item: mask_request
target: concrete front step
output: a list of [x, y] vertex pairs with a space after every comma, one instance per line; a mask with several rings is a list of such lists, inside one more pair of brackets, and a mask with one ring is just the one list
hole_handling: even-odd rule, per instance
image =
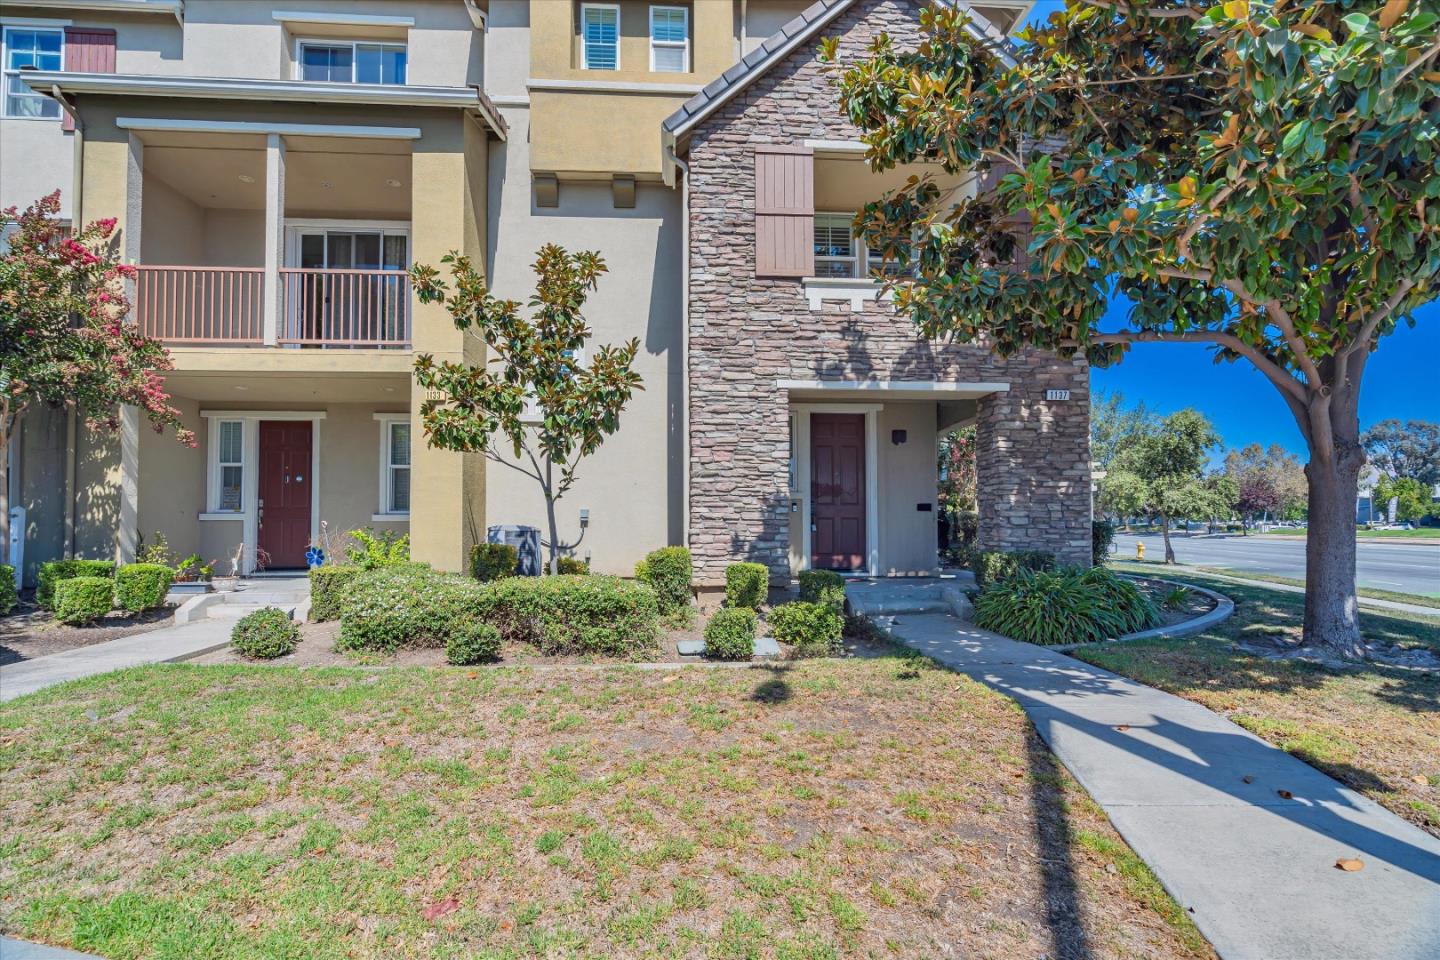
[[285, 612], [291, 619], [295, 619], [296, 604], [255, 604], [223, 603], [207, 607], [205, 612], [209, 619], [220, 620], [238, 619], [256, 611], [270, 607], [277, 607]]

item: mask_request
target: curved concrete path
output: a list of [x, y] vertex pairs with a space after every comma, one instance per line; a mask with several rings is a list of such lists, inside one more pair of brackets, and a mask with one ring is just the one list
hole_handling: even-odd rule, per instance
[[[1124, 839], [1145, 860], [1225, 960], [1440, 960], [1440, 840], [1205, 708], [1055, 652], [983, 631], [946, 613], [916, 613], [885, 624], [899, 641], [1017, 700], [1057, 756], [1103, 808]], [[1358, 873], [1336, 869], [1339, 858], [1359, 858], [1365, 865]]]

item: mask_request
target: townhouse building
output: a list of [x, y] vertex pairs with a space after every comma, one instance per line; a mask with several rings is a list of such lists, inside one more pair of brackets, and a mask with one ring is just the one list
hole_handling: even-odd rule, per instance
[[[25, 566], [60, 555], [126, 557], [157, 531], [178, 551], [221, 559], [244, 543], [244, 566], [302, 567], [307, 546], [356, 526], [410, 533], [413, 557], [457, 570], [490, 524], [543, 524], [543, 500], [527, 479], [481, 457], [429, 448], [410, 371], [416, 353], [483, 363], [483, 350], [456, 331], [442, 308], [417, 302], [405, 270], [454, 250], [470, 255], [498, 296], [523, 301], [533, 292], [533, 255], [544, 242], [599, 251], [610, 267], [585, 310], [598, 344], [639, 338], [643, 388], [560, 505], [562, 534], [597, 571], [627, 573], [649, 549], [682, 542], [694, 549], [700, 583], [715, 585], [732, 559], [766, 562], [778, 582], [811, 565], [889, 576], [936, 570], [936, 435], [964, 422], [979, 428], [981, 541], [997, 547], [1044, 547], [1082, 563], [1089, 553], [1088, 369], [1038, 352], [1000, 361], [980, 347], [925, 342], [891, 308], [849, 223], [854, 211], [915, 171], [871, 172], [815, 54], [820, 37], [838, 36], [842, 57], [858, 58], [880, 30], [913, 43], [918, 9], [910, 0], [683, 0], [592, 3], [581, 0], [7, 0], [0, 2], [5, 98], [0, 117], [0, 205], [24, 205], [57, 188], [74, 223], [115, 216], [121, 254], [137, 267], [132, 320], [172, 349], [168, 389], [200, 441], [190, 450], [126, 417], [118, 435], [91, 433], [63, 410], [29, 417], [12, 454], [12, 503], [25, 507]], [[976, 36], [1001, 45], [1030, 0], [990, 0], [973, 5]], [[946, 178], [958, 198], [975, 186], [964, 176]]]

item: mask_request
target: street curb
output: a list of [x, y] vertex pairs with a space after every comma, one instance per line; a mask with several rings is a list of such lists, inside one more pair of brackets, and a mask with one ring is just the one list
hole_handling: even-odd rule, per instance
[[[1180, 586], [1210, 598], [1216, 602], [1216, 607], [1201, 616], [1176, 624], [1132, 633], [1103, 641], [1047, 646], [1043, 648], [1063, 653], [1104, 643], [1127, 642], [1151, 639], [1163, 639], [1178, 638], [1203, 631], [1229, 618], [1235, 611], [1234, 601], [1222, 594], [1205, 588], [1175, 580], [1147, 577], [1143, 579]], [[1131, 579], [1141, 579], [1127, 575]]]

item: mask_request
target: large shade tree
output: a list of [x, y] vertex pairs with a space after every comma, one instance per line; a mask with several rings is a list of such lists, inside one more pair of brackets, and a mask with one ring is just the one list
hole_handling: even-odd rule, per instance
[[[922, 44], [904, 51], [884, 38], [838, 78], [843, 109], [862, 132], [877, 169], [921, 160], [1002, 177], [996, 189], [953, 207], [927, 178], [916, 179], [860, 215], [867, 242], [914, 267], [913, 275], [896, 279], [895, 302], [926, 334], [987, 343], [1003, 355], [1034, 346], [1113, 365], [1139, 342], [1210, 344], [1218, 361], [1247, 361], [1274, 386], [1308, 444], [1309, 525], [1304, 643], [1328, 655], [1364, 657], [1355, 592], [1354, 501], [1364, 457], [1356, 412], [1366, 363], [1382, 339], [1433, 297], [1440, 264], [1440, 66], [1436, 8], [1418, 0], [1234, 0], [1213, 6], [1192, 0], [1069, 0], [1004, 57], [965, 32], [963, 11], [940, 4], [921, 13]], [[1107, 305], [1116, 294], [1128, 308], [1107, 322]]]

